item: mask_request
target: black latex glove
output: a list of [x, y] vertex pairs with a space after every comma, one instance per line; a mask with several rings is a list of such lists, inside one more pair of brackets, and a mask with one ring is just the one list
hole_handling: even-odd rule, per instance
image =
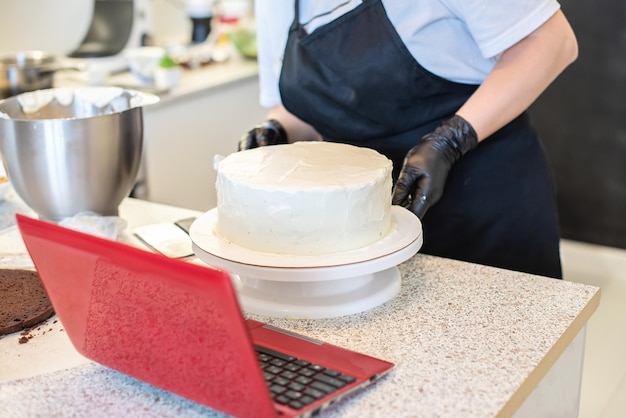
[[392, 201], [393, 205], [400, 205], [409, 209], [421, 219], [428, 209], [441, 198], [449, 171], [454, 163], [478, 144], [477, 136], [472, 126], [460, 116], [456, 115], [441, 124], [435, 131], [424, 136], [419, 143], [410, 150], [405, 157], [399, 177], [395, 184]]
[[274, 119], [270, 119], [254, 127], [243, 136], [240, 141], [238, 147], [239, 151], [255, 148], [261, 146], [281, 144], [287, 144], [287, 136], [286, 132], [280, 123]]

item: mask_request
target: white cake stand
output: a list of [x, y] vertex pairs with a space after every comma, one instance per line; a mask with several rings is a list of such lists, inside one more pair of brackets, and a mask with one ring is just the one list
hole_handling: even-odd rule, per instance
[[395, 297], [400, 288], [401, 278], [396, 266], [416, 254], [422, 245], [422, 232], [420, 220], [409, 211], [399, 206], [393, 206], [391, 211], [392, 219], [392, 228], [389, 234], [372, 245], [354, 250], [320, 256], [302, 256], [260, 252], [244, 248], [222, 238], [215, 230], [217, 219], [217, 210], [213, 209], [200, 216], [191, 226], [190, 231], [194, 252], [198, 258], [209, 265], [229, 271], [233, 276], [243, 310], [247, 312], [271, 317], [309, 319], [330, 318], [362, 312], [380, 305]]

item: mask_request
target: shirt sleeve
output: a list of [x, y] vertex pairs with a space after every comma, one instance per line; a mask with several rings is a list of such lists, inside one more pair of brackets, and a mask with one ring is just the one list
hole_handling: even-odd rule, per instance
[[560, 9], [560, 4], [555, 0], [441, 0], [443, 4], [464, 22], [479, 48], [484, 58], [491, 58], [498, 55], [527, 36], [544, 23]]
[[260, 90], [259, 103], [264, 107], [272, 107], [281, 103], [280, 93], [278, 85], [282, 64], [282, 60], [288, 33], [294, 14], [294, 0], [255, 0], [255, 12], [257, 36], [257, 57], [259, 68], [259, 86]]

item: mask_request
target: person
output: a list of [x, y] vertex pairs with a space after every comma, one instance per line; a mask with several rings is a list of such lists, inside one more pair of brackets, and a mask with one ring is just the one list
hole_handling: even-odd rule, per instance
[[424, 242], [420, 252], [561, 279], [562, 275], [559, 251], [560, 236], [552, 177], [541, 145], [526, 110], [578, 55], [576, 37], [556, 0], [428, 0], [421, 2], [405, 0], [255, 0], [261, 104], [269, 108], [267, 120], [254, 127], [241, 138], [239, 149], [305, 140], [325, 140], [373, 148], [393, 160], [393, 203], [407, 207], [422, 220]]

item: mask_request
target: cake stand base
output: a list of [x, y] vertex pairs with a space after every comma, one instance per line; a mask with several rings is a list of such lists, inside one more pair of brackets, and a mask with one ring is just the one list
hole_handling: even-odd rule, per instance
[[250, 278], [233, 275], [240, 302], [244, 311], [249, 313], [272, 317], [302, 319], [314, 319], [331, 318], [363, 312], [381, 305], [395, 297], [399, 291], [401, 283], [400, 273], [396, 266], [385, 270], [350, 278], [307, 282], [289, 282]]
[[401, 282], [400, 273], [396, 266], [414, 256], [423, 244], [420, 219], [404, 208], [394, 205], [391, 210], [392, 229], [385, 237], [368, 246], [349, 251], [318, 256], [286, 255], [260, 252], [244, 248], [222, 238], [216, 231], [217, 211], [213, 209], [201, 216], [191, 225], [190, 232], [194, 254], [204, 263], [230, 272], [233, 277], [242, 308], [245, 312], [259, 315], [284, 318], [313, 319], [330, 318], [358, 313], [374, 308], [394, 298], [399, 291]]

